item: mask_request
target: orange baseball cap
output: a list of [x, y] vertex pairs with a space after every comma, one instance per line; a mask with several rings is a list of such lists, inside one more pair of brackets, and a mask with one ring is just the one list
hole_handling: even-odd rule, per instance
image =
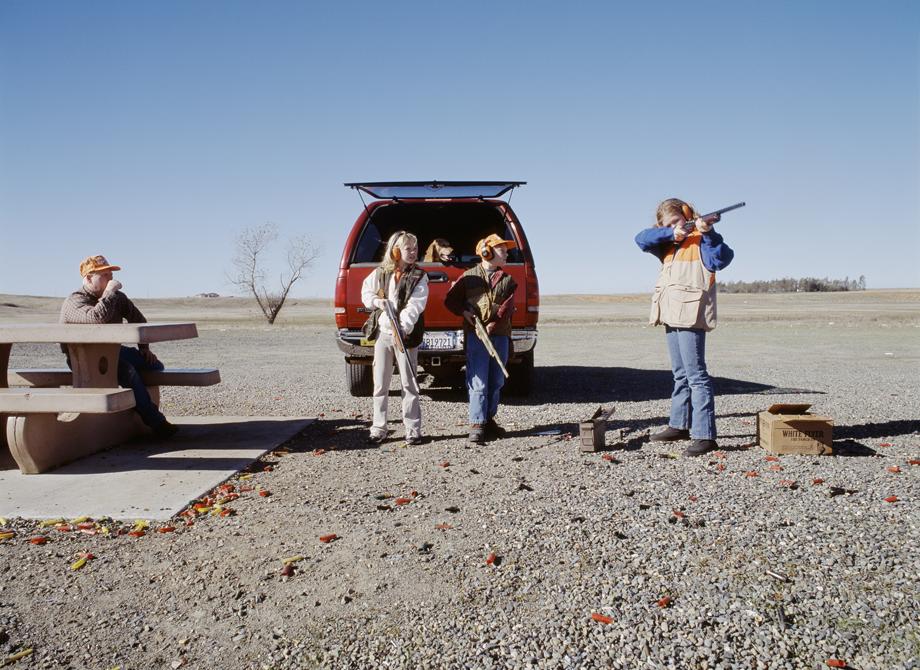
[[512, 240], [504, 240], [496, 234], [492, 234], [479, 241], [477, 245], [477, 250], [481, 249], [485, 246], [493, 248], [499, 246], [505, 246], [509, 248], [516, 248], [517, 244]]
[[81, 262], [80, 267], [81, 277], [85, 277], [90, 273], [121, 270], [120, 266], [110, 264], [104, 256], [100, 255], [88, 257]]

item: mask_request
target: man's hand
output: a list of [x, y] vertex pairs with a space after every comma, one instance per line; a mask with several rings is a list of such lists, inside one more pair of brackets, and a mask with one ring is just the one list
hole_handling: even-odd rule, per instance
[[386, 305], [386, 299], [382, 298], [374, 298], [373, 303], [374, 307], [378, 309], [384, 310]]
[[113, 294], [122, 288], [124, 286], [118, 280], [112, 279], [107, 284], [104, 290], [103, 295], [109, 295]]
[[494, 322], [490, 322], [486, 324], [485, 325], [486, 331], [488, 335], [492, 335], [496, 327], [496, 323]]
[[470, 310], [464, 310], [463, 315], [464, 319], [472, 326], [475, 326], [475, 313]]
[[140, 352], [146, 363], [150, 366], [154, 366], [158, 364], [159, 360], [155, 354], [149, 349], [139, 349]]

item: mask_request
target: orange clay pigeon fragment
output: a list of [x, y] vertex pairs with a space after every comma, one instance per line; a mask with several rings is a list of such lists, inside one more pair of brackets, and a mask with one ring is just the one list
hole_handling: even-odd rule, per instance
[[145, 536], [145, 531], [141, 530], [132, 530], [127, 534], [133, 537], [138, 538]]
[[818, 485], [823, 484], [825, 480], [821, 478], [814, 478], [812, 484], [814, 485]]
[[[886, 442], [884, 442], [879, 444], [880, 447], [889, 447], [893, 446], [892, 443]], [[839, 667], [844, 667], [842, 666], [841, 666]]]
[[770, 462], [778, 462], [780, 458], [770, 455], [772, 456], [766, 456], [764, 460]]
[[48, 538], [45, 536], [38, 536], [30, 538], [29, 543], [36, 545], [42, 545], [48, 542]]
[[776, 464], [769, 467], [769, 470], [775, 472], [782, 471], [783, 467], [780, 465]]
[[336, 533], [324, 535], [319, 537], [319, 541], [323, 543], [329, 543], [339, 538]]
[[607, 625], [613, 623], [613, 618], [609, 616], [597, 613], [591, 613], [591, 618], [595, 621]]
[[892, 503], [898, 502], [899, 498], [897, 496], [893, 495], [892, 496], [886, 497], [884, 500], [885, 502]]
[[490, 566], [495, 564], [498, 558], [494, 552], [493, 552], [488, 555], [488, 556], [486, 560], [486, 565]]
[[442, 530], [448, 530], [453, 528], [453, 526], [449, 524], [445, 523], [440, 523], [435, 525], [435, 529]]
[[887, 471], [891, 473], [899, 473], [902, 471], [901, 470], [899, 466], [892, 466], [887, 468]]
[[843, 660], [834, 658], [826, 659], [826, 666], [833, 668], [847, 668], [847, 663]]
[[395, 505], [400, 506], [408, 504], [412, 502], [411, 498], [407, 498], [401, 497], [395, 500]]
[[664, 596], [657, 601], [658, 608], [666, 608], [670, 606], [672, 600], [670, 596]]
[[912, 459], [908, 461], [908, 464], [913, 466], [920, 465], [920, 459]]
[[271, 492], [269, 490], [263, 489], [258, 490], [258, 495], [262, 497], [269, 497], [271, 496]]
[[157, 529], [157, 532], [162, 533], [170, 533], [175, 531], [175, 527], [171, 526], [164, 526]]
[[751, 478], [760, 476], [758, 472], [753, 470], [751, 471], [746, 472], [745, 476]]

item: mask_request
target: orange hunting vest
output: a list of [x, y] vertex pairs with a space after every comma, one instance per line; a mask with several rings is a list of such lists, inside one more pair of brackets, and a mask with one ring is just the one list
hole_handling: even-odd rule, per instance
[[680, 245], [672, 244], [664, 256], [653, 296], [649, 321], [650, 325], [665, 325], [678, 328], [692, 328], [710, 331], [716, 327], [716, 295], [715, 272], [708, 270], [702, 262], [700, 247], [702, 236], [698, 231], [693, 231]]

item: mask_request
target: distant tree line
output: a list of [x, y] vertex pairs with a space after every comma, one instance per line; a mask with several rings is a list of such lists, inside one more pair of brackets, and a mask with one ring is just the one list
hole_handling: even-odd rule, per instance
[[833, 292], [866, 290], [866, 280], [863, 274], [858, 279], [850, 280], [848, 276], [843, 279], [814, 278], [810, 277], [800, 278], [786, 278], [770, 280], [719, 282], [719, 292], [732, 293], [774, 293], [797, 292]]

